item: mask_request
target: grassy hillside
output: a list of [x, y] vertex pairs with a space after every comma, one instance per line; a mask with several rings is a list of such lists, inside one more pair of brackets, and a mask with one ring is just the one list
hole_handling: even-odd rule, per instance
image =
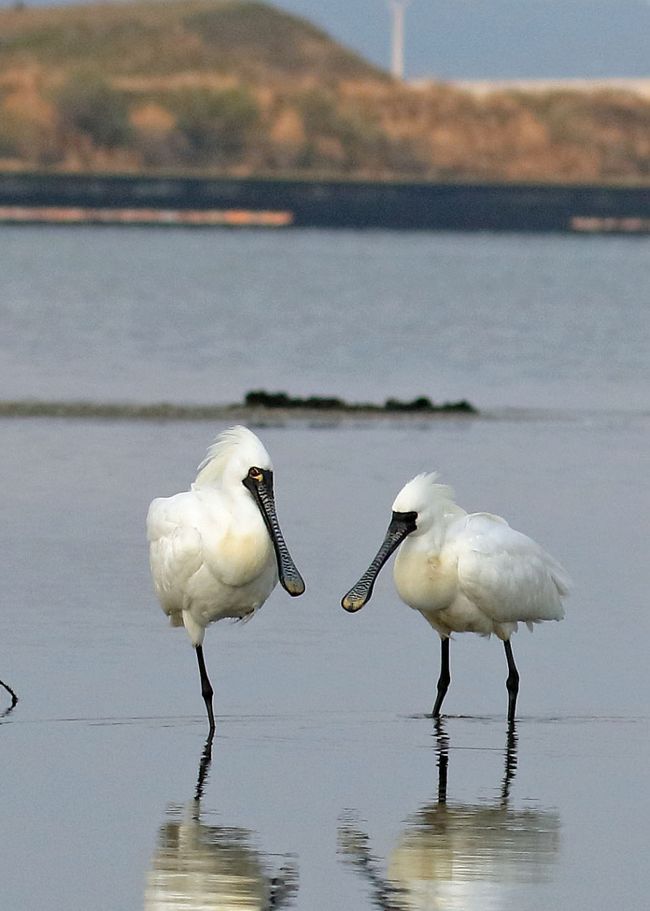
[[122, 75], [167, 76], [181, 72], [229, 74], [241, 80], [292, 79], [334, 83], [346, 78], [380, 77], [380, 73], [360, 58], [329, 39], [325, 34], [305, 21], [258, 2], [233, 2], [229, 0], [156, 0], [147, 3], [139, 2], [6, 10], [0, 14], [3, 68], [24, 65], [27, 58], [40, 67], [65, 72], [92, 61], [96, 67], [113, 76]]
[[444, 84], [415, 89], [399, 84], [305, 21], [262, 3], [227, 0], [165, 0], [142, 2], [0, 11], [0, 167], [67, 170], [170, 171], [375, 177], [540, 180], [648, 180], [650, 176], [650, 102], [622, 92], [551, 92], [544, 95], [502, 92], [479, 98]]

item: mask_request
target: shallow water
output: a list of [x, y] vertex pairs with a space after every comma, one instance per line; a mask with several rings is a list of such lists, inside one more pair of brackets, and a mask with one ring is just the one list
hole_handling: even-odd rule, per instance
[[[551, 908], [645, 908], [650, 881], [646, 860], [649, 829], [648, 516], [650, 512], [650, 315], [647, 285], [648, 239], [318, 232], [139, 231], [0, 227], [4, 290], [0, 302], [0, 398], [229, 402], [258, 387], [373, 401], [424, 394], [436, 400], [467, 397], [484, 410], [481, 417], [301, 423], [258, 428], [275, 461], [278, 511], [287, 541], [308, 588], [296, 601], [278, 589], [250, 624], [217, 624], [206, 636], [206, 659], [214, 686], [218, 727], [210, 758], [195, 659], [183, 630], [169, 629], [151, 591], [143, 524], [149, 500], [185, 488], [218, 428], [211, 423], [0, 418], [3, 523], [0, 527], [0, 674], [21, 696], [15, 710], [0, 719], [3, 840], [0, 861], [2, 908], [115, 911], [247, 908], [533, 911]], [[548, 547], [575, 579], [566, 619], [513, 637], [521, 684], [515, 737], [506, 732], [505, 660], [500, 642], [457, 635], [451, 646], [452, 681], [441, 726], [429, 719], [439, 664], [439, 641], [420, 617], [398, 602], [385, 569], [369, 606], [354, 617], [340, 610], [339, 599], [366, 566], [384, 534], [394, 493], [417, 471], [438, 468], [467, 510], [494, 510]], [[0, 689], [0, 714], [10, 702]]]
[[[199, 806], [194, 801], [207, 731], [194, 656], [183, 631], [169, 629], [151, 591], [142, 527], [149, 499], [184, 488], [217, 428], [209, 424], [16, 419], [0, 421], [4, 519], [0, 533], [0, 573], [4, 583], [0, 677], [15, 686], [21, 702], [0, 724], [3, 826], [0, 878], [6, 908], [187, 909], [214, 907], [325, 909], [515, 909], [643, 907], [650, 884], [644, 850], [649, 834], [647, 603], [650, 419], [642, 415], [606, 414], [506, 419], [449, 419], [312, 427], [298, 422], [259, 430], [275, 461], [278, 511], [288, 544], [309, 588], [295, 601], [278, 589], [250, 624], [217, 624], [206, 635], [206, 658], [214, 686], [218, 728]], [[458, 635], [451, 644], [452, 680], [440, 729], [429, 718], [440, 656], [438, 641], [421, 618], [398, 602], [385, 569], [370, 606], [352, 617], [340, 609], [339, 599], [373, 555], [388, 522], [392, 497], [405, 479], [423, 467], [438, 467], [466, 508], [494, 510], [537, 539], [566, 564], [576, 583], [565, 619], [513, 637], [521, 684], [515, 742], [506, 735], [505, 659], [499, 642]]]

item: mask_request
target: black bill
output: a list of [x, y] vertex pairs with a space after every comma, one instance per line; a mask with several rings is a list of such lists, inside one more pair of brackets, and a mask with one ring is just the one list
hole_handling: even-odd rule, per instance
[[344, 609], [350, 612], [358, 611], [370, 600], [376, 579], [382, 567], [404, 538], [416, 528], [417, 512], [401, 513], [393, 512], [393, 516], [380, 549], [364, 574], [342, 599], [341, 604]]
[[305, 584], [292, 559], [282, 534], [276, 512], [273, 489], [273, 473], [268, 470], [261, 470], [257, 476], [253, 477], [249, 475], [242, 481], [253, 496], [257, 503], [266, 525], [273, 545], [277, 561], [279, 581], [285, 590], [292, 596], [299, 596], [305, 592]]

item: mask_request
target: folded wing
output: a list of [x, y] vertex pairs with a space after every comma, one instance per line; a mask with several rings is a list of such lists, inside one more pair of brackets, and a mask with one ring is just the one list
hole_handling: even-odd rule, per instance
[[189, 581], [204, 565], [202, 538], [194, 519], [189, 501], [182, 494], [174, 497], [157, 499], [152, 502], [147, 517], [147, 532], [150, 545], [150, 564], [155, 589], [164, 611], [172, 617], [172, 622], [180, 622], [180, 613], [185, 606]]
[[569, 579], [564, 569], [536, 542], [512, 528], [502, 518], [485, 513], [469, 515], [462, 521], [463, 527], [458, 529], [453, 544], [458, 554], [458, 578], [460, 590], [484, 613], [498, 623], [524, 621], [530, 623], [546, 620], [560, 620], [564, 615], [561, 598], [568, 593]]

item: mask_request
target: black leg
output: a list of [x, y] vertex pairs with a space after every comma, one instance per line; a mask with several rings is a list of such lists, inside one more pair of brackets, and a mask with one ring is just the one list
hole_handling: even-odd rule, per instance
[[432, 714], [434, 718], [439, 717], [441, 706], [446, 694], [450, 682], [449, 657], [449, 638], [441, 638], [441, 666], [440, 675], [437, 684], [437, 695]]
[[215, 723], [212, 706], [213, 690], [206, 669], [203, 654], [202, 645], [196, 645], [196, 651], [200, 674], [202, 695], [206, 706], [210, 728], [210, 732], [213, 733], [215, 729]]
[[510, 724], [514, 722], [515, 718], [516, 703], [519, 686], [519, 675], [514, 660], [511, 646], [509, 640], [505, 640], [504, 645], [509, 672], [506, 682], [506, 687], [508, 691], [508, 721]]

